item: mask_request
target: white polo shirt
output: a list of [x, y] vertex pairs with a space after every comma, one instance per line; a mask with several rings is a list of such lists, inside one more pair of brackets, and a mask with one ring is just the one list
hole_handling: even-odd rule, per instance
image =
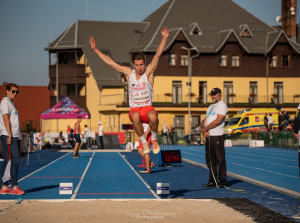
[[98, 136], [103, 136], [103, 126], [101, 126], [103, 125], [99, 126]]
[[228, 111], [228, 108], [225, 102], [221, 100], [218, 103], [210, 105], [206, 113], [206, 126], [207, 126], [215, 120], [217, 119], [217, 115], [219, 114], [224, 116], [223, 120], [222, 121], [219, 125], [214, 128], [209, 130], [210, 137], [211, 136], [220, 136], [225, 134], [225, 118]]
[[11, 125], [12, 137], [20, 138], [21, 136], [20, 124], [19, 119], [18, 112], [15, 107], [12, 101], [10, 100], [6, 97], [4, 97], [1, 102], [0, 107], [0, 135], [4, 135], [8, 136], [8, 133], [3, 120], [3, 115], [8, 114], [9, 116], [10, 121]]

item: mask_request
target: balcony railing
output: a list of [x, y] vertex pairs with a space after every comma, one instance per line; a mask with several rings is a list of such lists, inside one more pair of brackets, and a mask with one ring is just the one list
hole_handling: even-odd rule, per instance
[[[290, 96], [275, 97], [271, 95], [268, 97], [265, 95], [252, 96], [246, 95], [237, 95], [233, 96], [228, 96], [226, 97], [222, 96], [222, 100], [229, 104], [287, 104], [300, 103], [300, 97]], [[153, 98], [153, 102], [156, 103], [178, 104], [180, 104], [188, 103], [188, 96], [184, 95], [180, 97], [174, 97], [173, 99], [173, 96], [169, 94], [165, 95], [160, 95], [154, 94]], [[203, 104], [212, 103], [210, 95], [205, 98], [201, 98], [197, 96], [193, 95], [195, 96], [191, 96], [191, 103], [195, 104]]]

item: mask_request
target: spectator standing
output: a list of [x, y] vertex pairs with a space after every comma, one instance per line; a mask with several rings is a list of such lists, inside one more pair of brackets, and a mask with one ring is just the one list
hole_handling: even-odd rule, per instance
[[91, 130], [87, 127], [89, 126], [85, 125], [85, 132], [86, 146], [87, 149], [91, 149]]
[[285, 129], [289, 124], [289, 116], [287, 112], [285, 110], [283, 113], [283, 128]]
[[271, 113], [270, 112], [268, 119], [268, 126], [270, 132], [271, 130], [272, 132], [273, 128], [274, 121]]
[[[19, 118], [19, 114], [14, 105], [13, 102], [19, 92], [19, 88], [16, 84], [3, 82], [3, 85], [5, 89], [6, 96], [2, 100], [0, 106], [0, 128], [1, 142], [3, 143], [4, 151], [4, 161], [2, 165], [1, 174], [1, 189], [0, 194], [4, 194], [21, 195], [25, 194], [18, 185], [18, 170], [20, 162], [20, 154], [19, 150], [20, 148], [21, 134]], [[12, 188], [8, 187], [8, 183], [10, 179]], [[8, 175], [6, 175], [6, 168], [9, 168]], [[6, 166], [9, 164], [9, 160], [11, 160], [11, 166]]]
[[99, 128], [98, 134], [99, 138], [99, 139], [101, 146], [101, 147], [99, 148], [104, 149], [103, 136], [103, 129], [102, 122], [98, 122]]
[[170, 136], [172, 146], [173, 145], [177, 144], [176, 143], [176, 128], [175, 127], [171, 127]]
[[166, 125], [164, 122], [162, 131], [163, 143], [165, 145], [170, 144], [169, 135], [169, 129], [167, 127], [167, 123]]
[[266, 113], [264, 117], [264, 124], [266, 131], [268, 128], [268, 114]]

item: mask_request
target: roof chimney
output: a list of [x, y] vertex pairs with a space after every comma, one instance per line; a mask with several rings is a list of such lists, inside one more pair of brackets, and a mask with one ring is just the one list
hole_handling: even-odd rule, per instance
[[296, 29], [297, 31], [296, 22], [296, 14], [297, 4], [297, 0], [281, 0], [281, 15], [282, 13], [281, 20], [281, 25], [283, 30], [287, 35], [289, 37], [293, 40], [295, 41], [296, 39]]

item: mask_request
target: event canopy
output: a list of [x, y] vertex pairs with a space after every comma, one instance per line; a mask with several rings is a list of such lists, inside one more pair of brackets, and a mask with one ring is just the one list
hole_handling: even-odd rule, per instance
[[89, 113], [88, 113], [81, 108], [76, 104], [68, 97], [67, 96], [63, 98], [59, 101], [59, 102], [45, 112], [40, 115], [40, 118], [43, 119], [75, 119], [79, 116], [80, 116], [84, 119], [89, 119], [90, 117]]

